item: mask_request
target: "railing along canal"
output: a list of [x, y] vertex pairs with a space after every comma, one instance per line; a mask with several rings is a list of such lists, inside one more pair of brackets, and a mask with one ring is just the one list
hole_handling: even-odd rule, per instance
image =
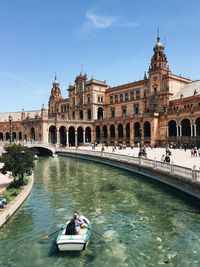
[[136, 157], [128, 155], [118, 154], [114, 152], [112, 153], [108, 152], [94, 151], [85, 150], [81, 149], [66, 148], [62, 149], [58, 149], [57, 152], [62, 152], [75, 153], [83, 155], [93, 156], [98, 157], [107, 158], [111, 160], [123, 162], [128, 164], [142, 167], [154, 170], [171, 176], [175, 176], [180, 178], [183, 180], [193, 182], [191, 183], [196, 183], [200, 185], [200, 170], [197, 170], [195, 166], [194, 165], [193, 169], [175, 165], [173, 163], [167, 163], [159, 161], [158, 162], [155, 158], [154, 160], [142, 158], [143, 157]]

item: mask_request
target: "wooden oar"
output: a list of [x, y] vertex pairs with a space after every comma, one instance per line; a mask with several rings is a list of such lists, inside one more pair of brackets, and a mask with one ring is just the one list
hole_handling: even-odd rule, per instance
[[45, 239], [46, 239], [60, 231], [63, 230], [63, 227], [50, 234], [42, 238]]
[[102, 234], [91, 228], [87, 227], [89, 230], [93, 232], [106, 239], [112, 240], [110, 238], [105, 236]]

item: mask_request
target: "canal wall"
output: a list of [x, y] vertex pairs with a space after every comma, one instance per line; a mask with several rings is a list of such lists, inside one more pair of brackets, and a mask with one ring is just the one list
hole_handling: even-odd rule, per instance
[[5, 208], [0, 210], [0, 227], [2, 227], [10, 218], [19, 208], [23, 203], [26, 199], [30, 193], [33, 186], [34, 180], [34, 173], [31, 174], [33, 175], [31, 175], [28, 183], [25, 187], [20, 193], [20, 194], [15, 197], [11, 202], [7, 204]]
[[97, 162], [102, 163], [127, 170], [138, 174], [143, 175], [157, 182], [171, 187], [193, 198], [194, 202], [200, 203], [200, 171], [195, 169], [186, 168], [179, 166], [158, 161], [124, 155], [117, 154], [104, 152], [83, 150], [73, 150], [68, 148], [63, 151], [58, 149], [57, 154], [61, 156], [67, 156], [94, 161]]

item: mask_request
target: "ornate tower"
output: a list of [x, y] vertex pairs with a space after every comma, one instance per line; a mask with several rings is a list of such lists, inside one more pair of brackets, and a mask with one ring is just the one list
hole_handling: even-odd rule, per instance
[[168, 103], [169, 99], [169, 74], [170, 72], [167, 58], [164, 52], [164, 47], [160, 41], [160, 38], [158, 34], [157, 38], [157, 41], [153, 49], [154, 53], [151, 59], [151, 61], [149, 69], [149, 86], [151, 98], [150, 96], [149, 101], [149, 110], [155, 112], [163, 112]]
[[164, 52], [164, 47], [160, 41], [160, 38], [158, 34], [157, 38], [157, 42], [153, 49], [154, 53], [151, 59], [151, 63], [150, 66], [149, 71], [154, 71], [160, 69], [164, 69], [169, 70], [169, 67], [167, 63], [168, 63], [167, 58]]
[[55, 75], [54, 83], [53, 81], [53, 86], [51, 90], [51, 94], [49, 100], [49, 116], [56, 116], [59, 112], [59, 105], [62, 99], [62, 96], [61, 91], [59, 87], [59, 83], [56, 76]]

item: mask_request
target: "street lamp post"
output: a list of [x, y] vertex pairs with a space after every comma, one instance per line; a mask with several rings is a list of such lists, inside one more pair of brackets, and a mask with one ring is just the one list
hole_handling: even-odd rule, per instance
[[8, 118], [9, 120], [9, 139], [11, 145], [12, 142], [12, 121], [13, 119], [11, 115], [10, 114]]

